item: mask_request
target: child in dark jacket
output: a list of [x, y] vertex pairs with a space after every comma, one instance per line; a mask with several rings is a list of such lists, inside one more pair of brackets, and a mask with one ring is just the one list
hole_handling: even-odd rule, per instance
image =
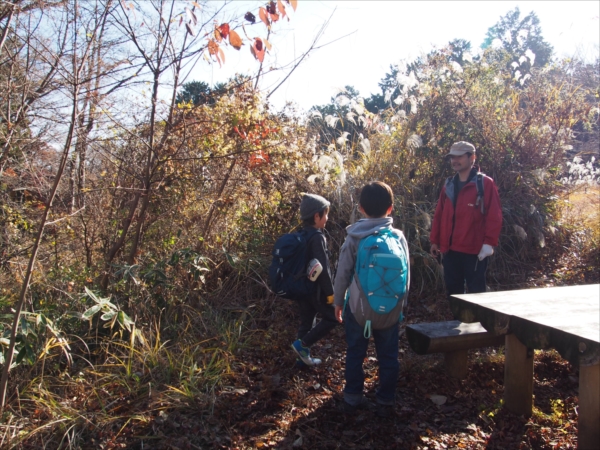
[[[307, 262], [317, 258], [323, 269], [316, 281], [317, 285], [316, 293], [301, 299], [297, 302], [299, 307], [300, 315], [300, 325], [298, 329], [297, 340], [293, 342], [292, 348], [299, 358], [298, 365], [314, 366], [321, 363], [320, 359], [311, 357], [310, 352], [311, 346], [326, 335], [338, 324], [334, 314], [333, 299], [333, 287], [330, 270], [326, 239], [322, 232], [327, 222], [330, 202], [320, 196], [313, 194], [305, 194], [302, 199], [300, 209], [300, 214], [305, 230], [312, 231], [312, 235], [308, 242]], [[321, 314], [321, 320], [313, 327], [314, 320], [317, 314]], [[315, 228], [316, 232], [310, 229]]]

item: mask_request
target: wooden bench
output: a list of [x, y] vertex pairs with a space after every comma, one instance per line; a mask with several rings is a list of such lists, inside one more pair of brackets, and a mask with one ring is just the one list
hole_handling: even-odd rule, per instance
[[455, 319], [454, 321], [412, 324], [406, 326], [406, 335], [411, 348], [419, 355], [438, 353], [444, 353], [446, 369], [449, 375], [455, 378], [462, 379], [466, 377], [468, 368], [467, 351], [472, 348], [493, 347], [504, 345], [505, 335], [495, 335], [489, 332], [479, 323], [463, 323]]

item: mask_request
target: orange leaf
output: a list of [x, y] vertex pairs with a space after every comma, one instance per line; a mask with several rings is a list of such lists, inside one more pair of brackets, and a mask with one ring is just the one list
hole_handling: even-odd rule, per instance
[[283, 19], [286, 15], [285, 7], [283, 4], [281, 0], [277, 0], [277, 8]]
[[294, 11], [296, 11], [297, 5], [297, 0], [286, 0], [292, 7]]
[[216, 41], [220, 43], [222, 40], [222, 36], [218, 28], [215, 28], [215, 29], [213, 34]]
[[265, 48], [263, 42], [261, 38], [255, 38], [255, 40], [251, 48], [251, 52], [255, 58], [261, 62], [263, 62], [265, 53]]
[[279, 15], [277, 14], [270, 14], [271, 21], [274, 22], [278, 21], [279, 19]]
[[261, 7], [259, 10], [259, 18], [264, 22], [267, 27], [269, 27], [269, 21], [267, 12], [265, 8]]
[[225, 23], [223, 24], [222, 24], [217, 28], [224, 39], [228, 39], [227, 38], [230, 32], [230, 29], [229, 24]]
[[222, 48], [219, 47], [218, 52], [218, 57], [220, 57], [220, 61], [219, 62], [224, 64], [225, 62], [225, 55], [222, 49]]
[[249, 160], [249, 168], [252, 169], [269, 163], [269, 155], [265, 152], [262, 150], [260, 150], [256, 152], [251, 154]]
[[236, 133], [243, 139], [245, 139], [247, 138], [246, 133], [242, 130], [241, 132], [237, 126], [234, 126], [233, 128]]
[[210, 55], [215, 55], [217, 54], [219, 50], [219, 46], [216, 41], [212, 40], [210, 40], [208, 44], [208, 50]]
[[238, 33], [233, 30], [231, 30], [229, 36], [229, 42], [235, 49], [240, 50], [240, 49], [243, 44], [242, 40]]

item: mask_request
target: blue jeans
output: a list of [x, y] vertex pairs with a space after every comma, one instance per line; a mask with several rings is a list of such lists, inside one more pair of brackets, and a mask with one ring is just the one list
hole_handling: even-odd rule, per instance
[[[369, 340], [364, 337], [364, 328], [359, 325], [348, 307], [345, 308], [344, 318], [347, 346], [345, 376], [344, 400], [351, 405], [356, 405], [362, 402], [364, 382], [364, 376], [363, 363], [366, 356]], [[394, 326], [383, 330], [372, 330], [372, 335], [374, 339], [379, 369], [379, 386], [376, 393], [377, 403], [385, 405], [395, 405], [395, 393], [399, 370], [398, 356], [399, 352], [399, 327], [397, 322]]]

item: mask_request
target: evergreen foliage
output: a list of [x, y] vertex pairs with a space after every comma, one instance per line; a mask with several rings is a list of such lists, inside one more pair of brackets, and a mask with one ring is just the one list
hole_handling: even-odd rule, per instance
[[[543, 39], [539, 18], [533, 11], [521, 19], [520, 9], [517, 6], [514, 10], [510, 11], [504, 16], [493, 26], [488, 29], [485, 39], [480, 47], [485, 50], [491, 48], [506, 52], [512, 61], [518, 61], [522, 67], [520, 69], [522, 74], [530, 73], [532, 67], [543, 67], [549, 63], [551, 59], [553, 50], [552, 46]], [[523, 61], [519, 61], [523, 56], [527, 56], [526, 64], [522, 64]], [[499, 46], [493, 45], [497, 39]]]

